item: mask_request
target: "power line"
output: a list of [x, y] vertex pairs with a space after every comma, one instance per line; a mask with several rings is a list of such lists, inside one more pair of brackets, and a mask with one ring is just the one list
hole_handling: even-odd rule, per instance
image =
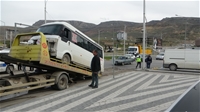
[[54, 17], [50, 15], [48, 11], [45, 12], [49, 15], [47, 16], [50, 16], [50, 19], [54, 20]]

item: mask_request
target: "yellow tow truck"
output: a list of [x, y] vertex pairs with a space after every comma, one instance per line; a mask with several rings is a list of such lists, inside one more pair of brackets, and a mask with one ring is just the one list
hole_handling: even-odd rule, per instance
[[[60, 60], [55, 59], [50, 57], [49, 51], [46, 39], [43, 33], [39, 32], [35, 33], [29, 33], [21, 34], [17, 35], [13, 42], [9, 55], [0, 55], [0, 61], [3, 61], [7, 63], [20, 64], [24, 66], [37, 68], [42, 70], [43, 71], [38, 73], [32, 72], [34, 73], [29, 73], [24, 70], [24, 72], [25, 73], [16, 75], [11, 70], [9, 76], [0, 77], [0, 99], [4, 100], [5, 99], [10, 98], [9, 95], [16, 96], [17, 96], [22, 92], [44, 87], [49, 86], [50, 86], [56, 89], [61, 90], [68, 88], [68, 86], [69, 82], [73, 82], [73, 78], [80, 76], [83, 78], [86, 76], [91, 76], [91, 73], [92, 74], [90, 69], [75, 65], [71, 64], [68, 64], [64, 63]], [[40, 44], [38, 45], [21, 45], [20, 42], [20, 38], [24, 36], [40, 36]], [[101, 74], [98, 75], [101, 76]]]
[[[145, 54], [148, 55], [152, 54], [152, 49], [148, 48], [145, 49]], [[143, 54], [143, 47], [142, 49], [141, 45], [137, 45], [139, 50], [139, 54]]]
[[[135, 54], [133, 55], [143, 54], [143, 50], [141, 45], [140, 44], [136, 44], [133, 46], [129, 46], [128, 49], [127, 54]], [[145, 54], [150, 55], [148, 54], [152, 54], [152, 49], [148, 48], [145, 49]]]

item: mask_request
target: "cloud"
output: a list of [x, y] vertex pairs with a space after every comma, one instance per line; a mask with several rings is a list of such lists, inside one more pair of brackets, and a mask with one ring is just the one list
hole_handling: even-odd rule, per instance
[[[121, 1], [67, 1], [61, 0], [57, 1], [53, 0], [48, 0], [46, 6], [47, 12], [46, 17], [47, 15], [47, 20], [75, 20], [92, 23], [98, 24], [105, 21], [110, 21], [117, 20], [124, 21], [139, 22], [143, 22], [143, 0]], [[6, 25], [13, 26], [15, 22], [17, 22], [31, 25], [35, 22], [39, 20], [44, 20], [44, 0], [30, 0], [22, 1], [16, 0], [8, 1], [4, 0], [0, 2], [2, 7], [1, 10], [1, 21], [5, 21]], [[178, 1], [166, 0], [168, 1], [160, 0], [146, 0], [146, 17], [148, 21], [155, 20], [160, 20], [167, 17], [175, 17], [175, 13], [176, 14], [187, 17], [199, 17], [200, 13], [199, 12], [199, 1], [184, 1], [176, 0]]]

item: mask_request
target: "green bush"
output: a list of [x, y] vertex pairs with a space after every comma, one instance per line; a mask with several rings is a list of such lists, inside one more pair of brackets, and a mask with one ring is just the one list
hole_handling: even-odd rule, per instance
[[105, 60], [109, 60], [112, 59], [112, 56], [105, 56], [104, 58]]

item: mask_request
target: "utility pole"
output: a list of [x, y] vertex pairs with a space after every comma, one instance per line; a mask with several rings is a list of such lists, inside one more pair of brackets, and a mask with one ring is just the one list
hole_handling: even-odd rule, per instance
[[[147, 43], [148, 38], [147, 40], [148, 36], [147, 35], [147, 30], [145, 30], [146, 32], [145, 31], [146, 36], [145, 34], [146, 41], [145, 39], [146, 43], [146, 49], [148, 44]], [[147, 19], [145, 15], [146, 24], [147, 23]]]
[[185, 24], [185, 39], [184, 37], [185, 48], [186, 50], [186, 37], [187, 25], [187, 21]]
[[123, 35], [124, 43], [124, 56], [125, 54], [125, 40], [126, 36], [125, 38], [126, 34], [125, 36], [126, 32], [125, 34], [126, 30], [126, 24], [124, 27], [124, 37]]
[[46, 24], [46, 5], [47, 1], [45, 0], [44, 1], [45, 4], [44, 11], [45, 22]]
[[144, 71], [145, 67], [145, 60], [144, 62], [145, 58], [145, 41], [146, 29], [145, 18], [146, 20], [145, 11], [145, 0], [143, 2], [143, 64], [142, 68]]
[[114, 43], [115, 45], [114, 40], [114, 24], [111, 24], [113, 28], [113, 57], [112, 55], [113, 59], [112, 57], [113, 61], [112, 59], [113, 63], [113, 80], [115, 77], [115, 54]]

